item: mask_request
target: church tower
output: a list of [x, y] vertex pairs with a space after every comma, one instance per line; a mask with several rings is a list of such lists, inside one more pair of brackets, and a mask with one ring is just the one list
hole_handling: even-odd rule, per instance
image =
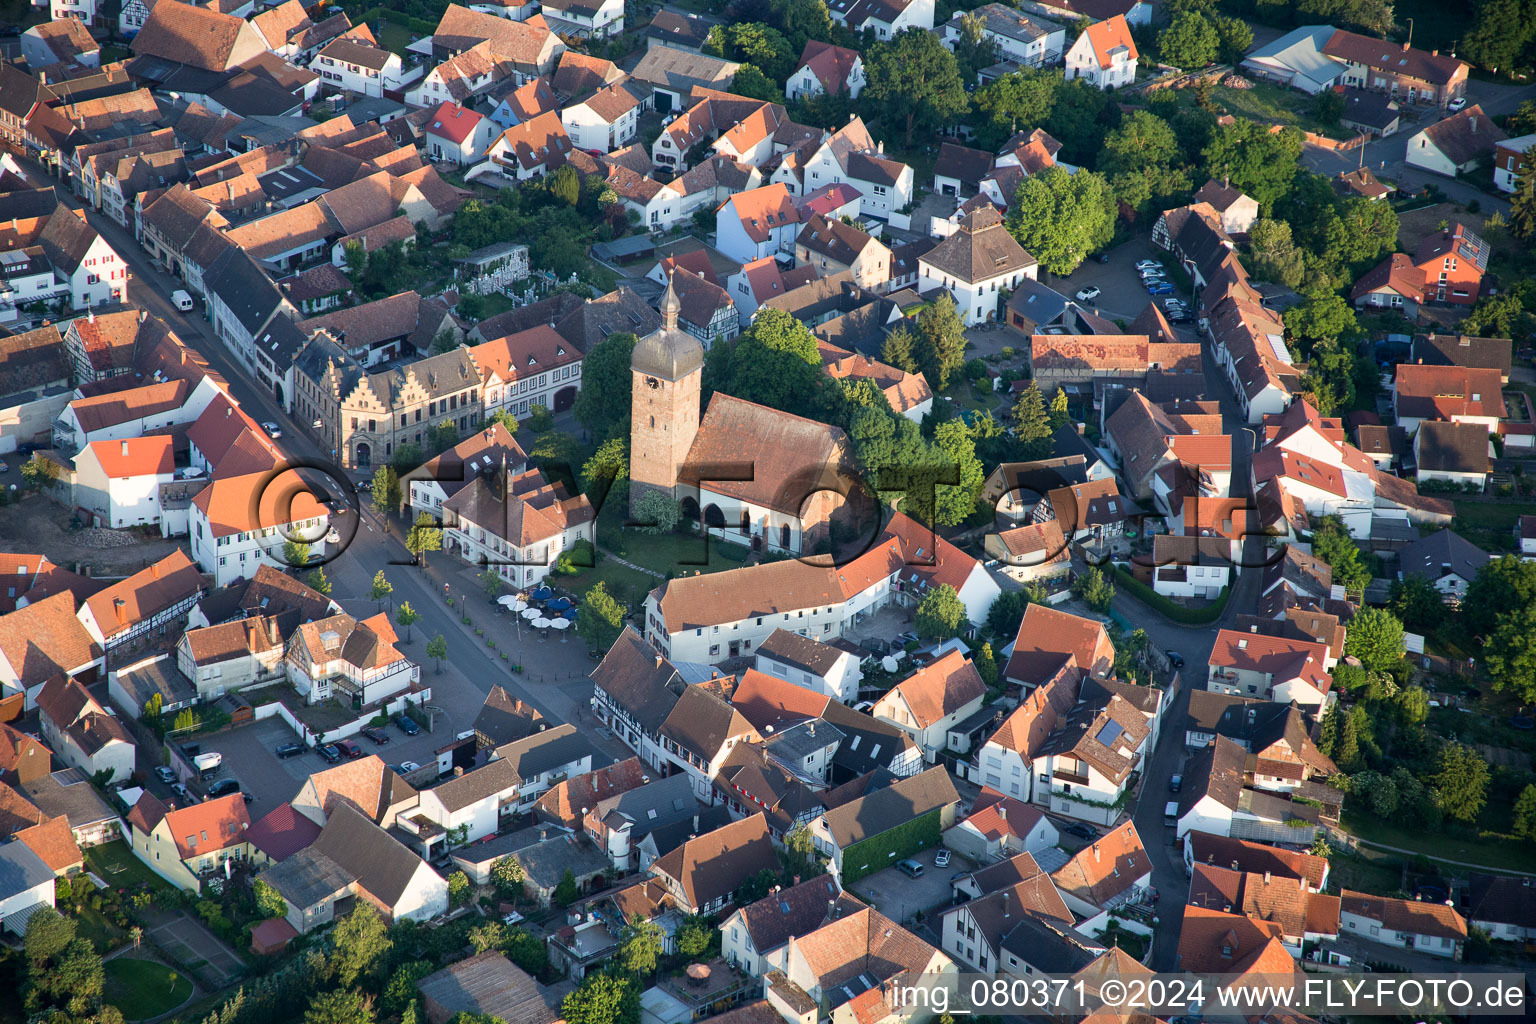
[[661, 307], [662, 327], [637, 342], [632, 354], [632, 405], [630, 451], [630, 505], [632, 514], [638, 502], [649, 490], [661, 490], [674, 497], [680, 471], [688, 455], [699, 426], [703, 348], [698, 340], [678, 328], [680, 303], [670, 276]]

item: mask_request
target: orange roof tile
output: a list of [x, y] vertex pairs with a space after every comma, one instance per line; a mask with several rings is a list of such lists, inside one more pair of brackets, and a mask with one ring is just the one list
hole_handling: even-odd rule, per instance
[[318, 501], [297, 471], [289, 469], [276, 474], [261, 472], [214, 480], [193, 499], [193, 503], [207, 518], [214, 536], [219, 537], [252, 532], [259, 529], [276, 527], [329, 515], [329, 509]]
[[114, 479], [143, 476], [170, 474], [174, 471], [173, 438], [167, 434], [118, 440], [93, 442], [88, 447], [108, 477]]

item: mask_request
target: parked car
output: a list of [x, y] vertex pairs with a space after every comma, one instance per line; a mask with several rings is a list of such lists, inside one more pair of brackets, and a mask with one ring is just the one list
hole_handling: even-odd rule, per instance
[[943, 868], [949, 865], [951, 858], [951, 851], [946, 848], [940, 848], [935, 855], [934, 863], [936, 867]]
[[305, 751], [306, 747], [303, 743], [297, 742], [291, 742], [280, 745], [275, 751], [276, 756], [281, 759], [287, 759], [301, 754]]
[[1074, 821], [1063, 826], [1061, 831], [1071, 835], [1090, 840], [1098, 837], [1098, 831], [1086, 823]]
[[503, 923], [509, 926], [513, 926], [521, 923], [525, 920], [524, 915], [514, 909], [503, 915]]
[[170, 787], [174, 795], [180, 800], [183, 805], [189, 805], [199, 802], [182, 783], [176, 783]]
[[1170, 312], [1183, 311], [1186, 307], [1182, 299], [1175, 297], [1171, 297], [1163, 300], [1162, 305], [1165, 311]]
[[174, 784], [178, 781], [176, 773], [170, 768], [165, 766], [157, 766], [154, 770], [156, 777], [163, 783], [170, 785]]
[[1138, 271], [1153, 270], [1162, 270], [1162, 263], [1152, 260], [1144, 260], [1136, 262], [1135, 267]]
[[1101, 264], [1107, 264], [1110, 260], [1110, 254], [1107, 252], [1101, 252], [1094, 255], [1092, 259]]
[[1165, 281], [1157, 281], [1147, 283], [1147, 289], [1150, 295], [1163, 295], [1172, 294], [1174, 290], [1170, 284]]
[[356, 759], [364, 756], [364, 750], [353, 740], [345, 739], [337, 742], [335, 745], [348, 759]]
[[874, 705], [874, 701], [865, 700], [857, 703], [853, 706], [854, 710], [866, 713], [871, 712]]
[[216, 781], [207, 788], [207, 797], [212, 798], [217, 798], [241, 792], [241, 786], [238, 780], [231, 777], [227, 777]]
[[315, 747], [316, 753], [328, 762], [334, 764], [340, 761], [342, 755], [335, 745], [326, 744]]
[[1458, 112], [1465, 108], [1468, 100], [1464, 97], [1458, 97], [1450, 101], [1447, 107], [1448, 111], [1452, 113]]
[[282, 431], [277, 423], [270, 421], [265, 421], [260, 424], [263, 431], [267, 433], [270, 438], [274, 439], [278, 439], [282, 437]]
[[376, 727], [369, 727], [361, 730], [361, 734], [373, 742], [378, 745], [385, 745], [390, 742], [390, 738], [388, 734], [381, 729]]
[[418, 770], [422, 767], [419, 763], [412, 761], [404, 761], [399, 766], [399, 771], [403, 774], [407, 774]]
[[1170, 777], [1169, 784], [1169, 791], [1173, 793], [1179, 793], [1182, 789], [1182, 775], [1175, 774]]
[[919, 636], [915, 632], [909, 631], [898, 635], [896, 639], [900, 644], [915, 643], [919, 642]]
[[1100, 287], [1095, 286], [1090, 286], [1076, 292], [1076, 297], [1078, 301], [1085, 302], [1091, 301], [1097, 298], [1101, 293]]
[[924, 868], [922, 864], [912, 858], [907, 858], [897, 862], [895, 866], [898, 870], [914, 879], [920, 877], [924, 872]]
[[1175, 668], [1181, 668], [1185, 665], [1185, 660], [1181, 654], [1175, 650], [1168, 650], [1164, 652], [1170, 664]]
[[405, 734], [409, 736], [415, 736], [419, 734], [420, 730], [420, 726], [411, 718], [407, 715], [402, 713], [395, 720], [397, 727]]

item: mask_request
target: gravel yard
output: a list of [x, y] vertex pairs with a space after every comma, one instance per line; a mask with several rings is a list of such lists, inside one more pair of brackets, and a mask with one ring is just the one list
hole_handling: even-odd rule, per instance
[[71, 512], [41, 495], [29, 495], [17, 503], [6, 507], [0, 514], [0, 545], [9, 552], [43, 552], [57, 565], [74, 570], [80, 565], [88, 575], [117, 577], [130, 574], [164, 557], [179, 545], [175, 542], [136, 530], [117, 531], [97, 529], [69, 530]]

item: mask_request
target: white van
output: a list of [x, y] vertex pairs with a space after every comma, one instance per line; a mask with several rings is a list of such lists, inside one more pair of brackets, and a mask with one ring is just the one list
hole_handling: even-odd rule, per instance
[[1169, 827], [1177, 827], [1180, 815], [1178, 801], [1169, 801], [1165, 804], [1164, 821], [1165, 825]]
[[188, 291], [179, 289], [172, 292], [171, 299], [176, 308], [182, 312], [191, 312], [194, 308], [194, 299]]

